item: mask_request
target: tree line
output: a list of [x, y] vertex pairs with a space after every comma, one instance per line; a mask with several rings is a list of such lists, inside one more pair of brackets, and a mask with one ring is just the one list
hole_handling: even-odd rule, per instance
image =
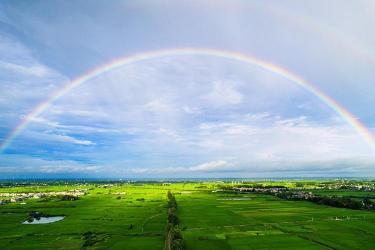
[[169, 191], [168, 190], [167, 197], [168, 200], [167, 205], [168, 211], [167, 224], [165, 232], [165, 250], [184, 250], [186, 249], [185, 242], [182, 235], [181, 230], [179, 227], [179, 221], [180, 223], [177, 213], [177, 203], [174, 195]]
[[318, 204], [330, 206], [334, 207], [354, 209], [358, 209], [375, 210], [375, 205], [369, 198], [359, 199], [353, 199], [348, 197], [328, 196], [324, 196], [309, 194], [311, 195], [301, 196], [297, 193], [291, 192], [282, 192], [275, 195], [281, 199], [292, 200], [306, 200]]
[[354, 209], [375, 210], [375, 203], [371, 201], [370, 197], [360, 198], [355, 199], [350, 197], [341, 197], [333, 195], [332, 196], [320, 195], [314, 194], [310, 192], [299, 191], [297, 192], [288, 190], [288, 188], [280, 186], [266, 187], [249, 187], [238, 187], [232, 188], [233, 191], [242, 193], [251, 192], [263, 194], [272, 195], [277, 197], [281, 199], [288, 200], [299, 201], [304, 200], [312, 202], [317, 204], [330, 206], [334, 207]]

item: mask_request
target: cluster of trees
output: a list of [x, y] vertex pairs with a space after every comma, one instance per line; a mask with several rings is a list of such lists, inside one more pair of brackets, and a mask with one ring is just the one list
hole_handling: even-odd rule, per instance
[[10, 199], [3, 199], [5, 200], [0, 200], [0, 205], [4, 205], [10, 203], [11, 203]]
[[35, 211], [31, 211], [33, 212], [30, 212], [28, 216], [27, 221], [30, 222], [34, 221], [34, 219], [39, 220], [40, 220], [41, 217], [50, 217], [50, 216], [42, 212]]
[[186, 248], [184, 240], [181, 231], [179, 227], [179, 219], [177, 215], [177, 203], [175, 198], [173, 194], [169, 191], [168, 191], [167, 195], [168, 201], [167, 205], [168, 211], [168, 216], [166, 230], [165, 235], [166, 233], [165, 240], [165, 250], [185, 250]]
[[362, 200], [358, 200], [347, 197], [327, 196], [314, 196], [309, 199], [309, 200], [315, 203], [322, 204], [335, 207], [347, 208], [354, 209], [375, 209], [374, 203], [370, 200], [371, 199], [366, 198]]
[[82, 237], [83, 243], [82, 248], [85, 249], [92, 246], [96, 244], [99, 240], [97, 236], [94, 232], [89, 231], [84, 233], [83, 232], [81, 239]]
[[79, 198], [78, 196], [70, 195], [60, 195], [56, 196], [58, 198], [62, 201], [74, 201], [79, 199]]
[[248, 188], [240, 192], [251, 192], [265, 194], [269, 195], [273, 195], [281, 199], [298, 201], [299, 200], [305, 200], [319, 204], [335, 207], [344, 208], [354, 209], [358, 209], [375, 210], [375, 203], [371, 201], [371, 197], [366, 197], [362, 199], [354, 199], [348, 196], [344, 197], [332, 196], [323, 196], [305, 192], [301, 191], [297, 192], [289, 191], [287, 187], [281, 186], [265, 186], [261, 187], [259, 186], [255, 188]]
[[329, 206], [342, 208], [359, 209], [375, 209], [375, 205], [369, 198], [365, 198], [362, 200], [349, 198], [349, 197], [326, 196], [321, 196], [312, 194], [308, 195], [302, 195], [298, 193], [290, 192], [281, 192], [276, 194], [276, 196], [283, 199], [292, 200], [307, 200], [315, 203]]

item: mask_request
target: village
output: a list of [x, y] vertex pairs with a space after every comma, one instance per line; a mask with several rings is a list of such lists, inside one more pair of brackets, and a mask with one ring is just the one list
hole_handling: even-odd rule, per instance
[[28, 199], [32, 198], [37, 199], [49, 197], [65, 197], [65, 199], [74, 198], [72, 199], [77, 198], [86, 194], [87, 190], [82, 189], [80, 190], [73, 190], [57, 192], [34, 192], [20, 193], [16, 192], [12, 193], [0, 193], [0, 205], [9, 204], [7, 203], [23, 202]]

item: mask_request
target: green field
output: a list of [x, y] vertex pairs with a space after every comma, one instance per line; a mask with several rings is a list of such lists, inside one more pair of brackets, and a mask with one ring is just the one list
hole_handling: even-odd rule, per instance
[[[236, 193], [214, 192], [219, 185], [212, 183], [174, 183], [170, 185], [163, 185], [159, 183], [119, 183], [111, 185], [87, 184], [83, 185], [71, 184], [51, 184], [44, 186], [38, 185], [0, 188], [0, 192], [39, 192], [60, 191], [76, 189], [85, 189], [87, 194], [74, 201], [63, 201], [57, 198], [30, 199], [0, 206], [0, 249], [164, 249], [164, 234], [167, 221], [166, 194], [168, 190], [173, 192], [177, 200], [180, 225], [187, 249], [375, 249], [375, 212], [371, 211], [329, 207], [305, 201], [287, 201], [268, 195], [252, 193]], [[22, 224], [33, 210], [50, 215], [65, 215], [64, 220], [49, 224], [31, 225]], [[364, 195], [374, 195], [374, 192], [368, 192]], [[354, 192], [348, 192], [352, 197]], [[87, 239], [87, 234], [92, 235]]]

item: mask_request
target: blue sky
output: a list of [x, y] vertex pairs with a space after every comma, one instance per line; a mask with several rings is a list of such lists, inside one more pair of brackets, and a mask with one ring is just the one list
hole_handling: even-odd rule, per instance
[[[171, 55], [117, 68], [88, 81], [57, 100], [31, 123], [0, 155], [0, 177], [18, 177], [231, 177], [374, 176], [375, 152], [341, 117], [314, 95], [292, 82], [253, 66], [233, 60], [207, 56], [176, 56]], [[375, 41], [375, 4], [370, 1], [198, 1], [13, 1], [0, 1], [0, 141], [4, 140], [9, 133], [37, 105], [68, 82], [93, 68], [117, 58], [156, 50], [186, 47], [214, 49], [241, 52], [283, 67], [307, 80], [348, 109], [371, 131], [375, 132]]]

